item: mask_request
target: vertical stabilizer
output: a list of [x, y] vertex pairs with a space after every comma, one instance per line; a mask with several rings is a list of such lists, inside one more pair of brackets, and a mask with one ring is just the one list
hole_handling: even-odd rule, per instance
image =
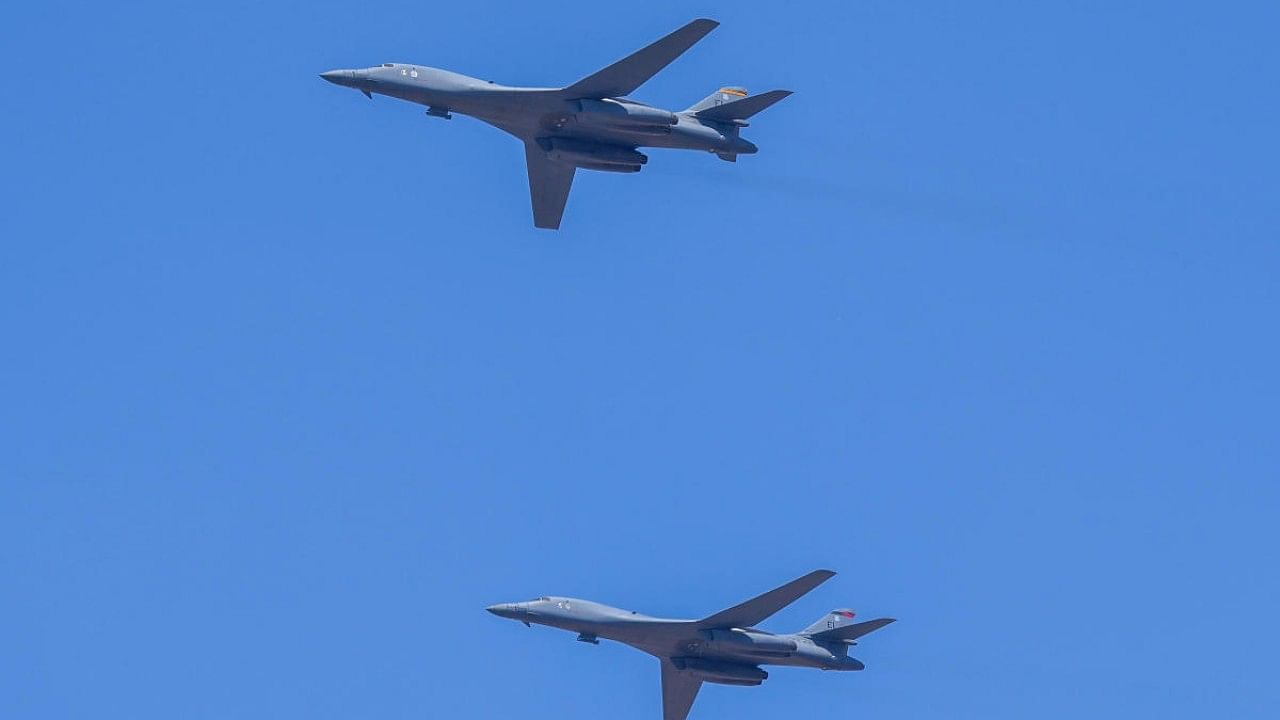
[[734, 101], [739, 100], [748, 96], [747, 92], [744, 88], [736, 87], [725, 87], [718, 90], [684, 111], [688, 113], [696, 113], [723, 104]]
[[749, 97], [742, 97], [698, 110], [693, 114], [700, 120], [707, 120], [723, 122], [730, 122], [741, 125], [745, 125], [744, 121], [749, 118], [791, 95], [791, 91], [785, 90], [774, 90]]
[[855, 615], [854, 611], [847, 609], [839, 609], [831, 611], [822, 618], [801, 632], [801, 634], [810, 636], [848, 626], [853, 624]]
[[854, 614], [851, 610], [835, 610], [805, 630], [801, 634], [819, 642], [840, 642], [852, 644], [859, 638], [895, 622], [894, 618], [880, 618], [859, 622], [853, 622]]

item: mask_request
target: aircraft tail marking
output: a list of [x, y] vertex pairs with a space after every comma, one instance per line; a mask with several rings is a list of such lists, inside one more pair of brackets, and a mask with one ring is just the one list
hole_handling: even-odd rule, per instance
[[815, 623], [804, 630], [800, 634], [819, 641], [836, 641], [851, 642], [863, 636], [894, 622], [894, 618], [882, 618], [859, 622], [854, 622], [854, 612], [845, 608], [832, 611]]

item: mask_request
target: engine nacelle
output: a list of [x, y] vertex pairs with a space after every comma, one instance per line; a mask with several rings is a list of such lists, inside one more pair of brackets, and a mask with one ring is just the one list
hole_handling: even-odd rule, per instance
[[613, 100], [599, 100], [585, 99], [578, 101], [580, 110], [576, 115], [579, 124], [655, 134], [671, 133], [671, 127], [678, 123], [678, 117], [672, 112], [647, 106]]
[[797, 648], [796, 642], [790, 639], [757, 632], [737, 629], [726, 630], [722, 629], [703, 631], [706, 638], [705, 650], [718, 654], [739, 655], [787, 656], [795, 652]]
[[567, 138], [552, 138], [547, 143], [547, 156], [551, 159], [587, 169], [607, 170], [618, 172], [637, 172], [640, 165], [647, 163], [648, 157], [630, 148], [589, 142]]
[[758, 667], [692, 657], [678, 657], [671, 660], [677, 669], [705, 682], [734, 685], [759, 685], [768, 677], [768, 673]]
[[619, 173], [635, 173], [641, 171], [641, 166], [635, 165], [624, 165], [604, 163], [574, 163], [576, 167], [581, 169]]

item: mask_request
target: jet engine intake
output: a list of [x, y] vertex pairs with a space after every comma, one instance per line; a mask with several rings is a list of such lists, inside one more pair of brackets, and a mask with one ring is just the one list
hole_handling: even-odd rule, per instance
[[639, 170], [639, 166], [647, 163], [648, 159], [645, 155], [627, 147], [587, 142], [565, 138], [551, 138], [547, 145], [547, 156], [551, 159], [587, 169], [600, 169], [618, 172], [634, 172]]
[[759, 685], [768, 677], [768, 673], [758, 667], [690, 657], [678, 657], [671, 660], [676, 668], [706, 682], [733, 685]]
[[643, 105], [606, 99], [602, 100], [585, 99], [578, 101], [579, 111], [576, 115], [577, 121], [583, 125], [605, 127], [652, 134], [666, 134], [671, 132], [671, 127], [678, 123], [677, 115], [668, 111]]

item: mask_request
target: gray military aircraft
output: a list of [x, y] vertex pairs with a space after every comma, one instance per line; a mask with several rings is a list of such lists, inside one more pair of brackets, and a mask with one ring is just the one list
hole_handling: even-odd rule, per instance
[[835, 575], [833, 571], [817, 570], [764, 594], [700, 620], [659, 619], [589, 601], [560, 597], [542, 597], [531, 601], [493, 605], [486, 609], [496, 615], [530, 624], [545, 625], [578, 633], [577, 640], [598, 645], [600, 638], [615, 640], [660, 658], [664, 720], [685, 720], [703, 682], [757, 687], [769, 676], [759, 665], [783, 665], [845, 671], [863, 670], [863, 663], [847, 655], [857, 639], [895, 621], [889, 617], [853, 623], [854, 613], [847, 609], [834, 610], [800, 633], [779, 635], [758, 629], [756, 625]]
[[510, 87], [435, 68], [396, 63], [361, 69], [328, 71], [320, 74], [325, 80], [362, 91], [368, 98], [377, 93], [427, 106], [426, 115], [449, 120], [454, 112], [475, 117], [515, 136], [524, 142], [535, 227], [558, 229], [576, 169], [629, 173], [639, 171], [648, 159], [637, 147], [658, 147], [707, 151], [733, 163], [739, 154], [757, 153], [757, 147], [738, 135], [746, 120], [792, 93], [779, 89], [751, 97], [740, 87], [724, 87], [686, 110], [675, 112], [656, 108], [626, 97], [720, 24], [710, 19], [697, 19], [637, 52], [563, 89]]

